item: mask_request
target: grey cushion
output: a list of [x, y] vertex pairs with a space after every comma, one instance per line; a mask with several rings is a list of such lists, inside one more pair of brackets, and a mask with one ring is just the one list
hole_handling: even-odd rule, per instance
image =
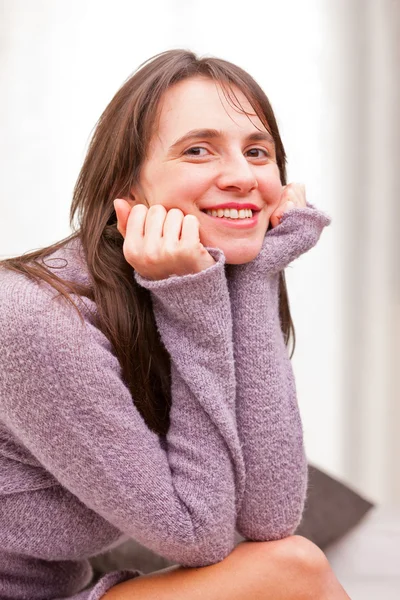
[[354, 527], [375, 504], [363, 497], [346, 485], [313, 466], [309, 464], [309, 480], [307, 498], [302, 520], [295, 533], [304, 536], [312, 541], [323, 550]]

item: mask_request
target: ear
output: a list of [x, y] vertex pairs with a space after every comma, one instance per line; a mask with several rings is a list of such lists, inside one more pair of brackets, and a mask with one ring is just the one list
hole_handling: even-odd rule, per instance
[[136, 204], [138, 203], [138, 201], [133, 193], [132, 189], [127, 195], [121, 196], [119, 197], [121, 198], [127, 202], [129, 204], [131, 208]]
[[127, 202], [128, 202], [131, 207], [135, 206], [134, 205], [143, 203], [146, 204], [143, 198], [144, 198], [141, 188], [139, 184], [135, 184], [137, 185], [132, 186], [129, 193], [124, 196], [120, 196]]

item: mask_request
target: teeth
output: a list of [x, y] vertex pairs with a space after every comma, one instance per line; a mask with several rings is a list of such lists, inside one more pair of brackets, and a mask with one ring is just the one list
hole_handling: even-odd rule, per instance
[[234, 219], [238, 219], [251, 218], [253, 215], [253, 211], [250, 209], [241, 209], [239, 210], [235, 209], [231, 209], [225, 208], [227, 209], [218, 209], [206, 210], [207, 214], [214, 217], [224, 217]]

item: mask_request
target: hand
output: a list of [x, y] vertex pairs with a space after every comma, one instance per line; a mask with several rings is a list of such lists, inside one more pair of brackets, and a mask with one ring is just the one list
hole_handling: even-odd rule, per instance
[[[246, 273], [250, 277], [256, 277], [265, 273], [277, 273], [283, 270], [294, 260], [315, 246], [321, 235], [323, 228], [331, 224], [331, 218], [325, 213], [317, 209], [305, 200], [305, 185], [292, 183], [283, 187], [279, 203], [270, 217], [270, 222], [273, 227], [266, 232], [259, 254], [251, 261], [243, 265], [231, 265], [228, 272], [233, 279], [234, 273], [241, 274]], [[290, 213], [284, 218], [285, 213]]]
[[142, 204], [138, 204], [132, 207], [124, 199], [115, 199], [114, 206], [117, 217], [117, 229], [124, 238], [123, 251], [125, 259], [142, 277], [153, 280], [165, 279], [172, 275], [183, 275], [197, 273], [211, 266], [216, 262], [200, 241], [199, 232], [200, 223], [195, 215], [184, 215], [180, 209], [174, 208], [167, 211], [163, 205], [159, 204], [153, 205], [148, 208]]
[[296, 183], [291, 183], [283, 187], [283, 190], [279, 204], [270, 217], [270, 221], [273, 228], [280, 224], [283, 214], [294, 208], [305, 208], [306, 204], [305, 185]]

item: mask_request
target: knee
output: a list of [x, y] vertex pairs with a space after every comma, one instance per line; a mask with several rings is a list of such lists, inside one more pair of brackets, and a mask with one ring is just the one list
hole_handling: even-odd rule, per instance
[[248, 555], [249, 559], [253, 560], [257, 558], [262, 561], [273, 558], [277, 562], [307, 571], [317, 573], [326, 569], [329, 565], [328, 561], [325, 555], [319, 547], [305, 537], [298, 535], [294, 535], [278, 540], [259, 542], [246, 541], [242, 542], [236, 547], [236, 551], [240, 552], [244, 555]]
[[283, 543], [277, 544], [276, 551], [283, 561], [300, 569], [310, 575], [314, 575], [325, 574], [330, 568], [328, 560], [322, 550], [315, 544], [303, 536], [297, 535], [287, 537], [283, 540], [278, 540]]
[[298, 535], [294, 535], [283, 539], [266, 542], [258, 542], [246, 541], [240, 543], [230, 557], [236, 557], [235, 573], [243, 567], [246, 574], [253, 573], [260, 586], [260, 598], [265, 598], [264, 589], [280, 590], [278, 594], [269, 596], [274, 597], [301, 600], [315, 600], [315, 598], [349, 598], [343, 594], [343, 589], [337, 581], [325, 555], [319, 547], [308, 539]]

